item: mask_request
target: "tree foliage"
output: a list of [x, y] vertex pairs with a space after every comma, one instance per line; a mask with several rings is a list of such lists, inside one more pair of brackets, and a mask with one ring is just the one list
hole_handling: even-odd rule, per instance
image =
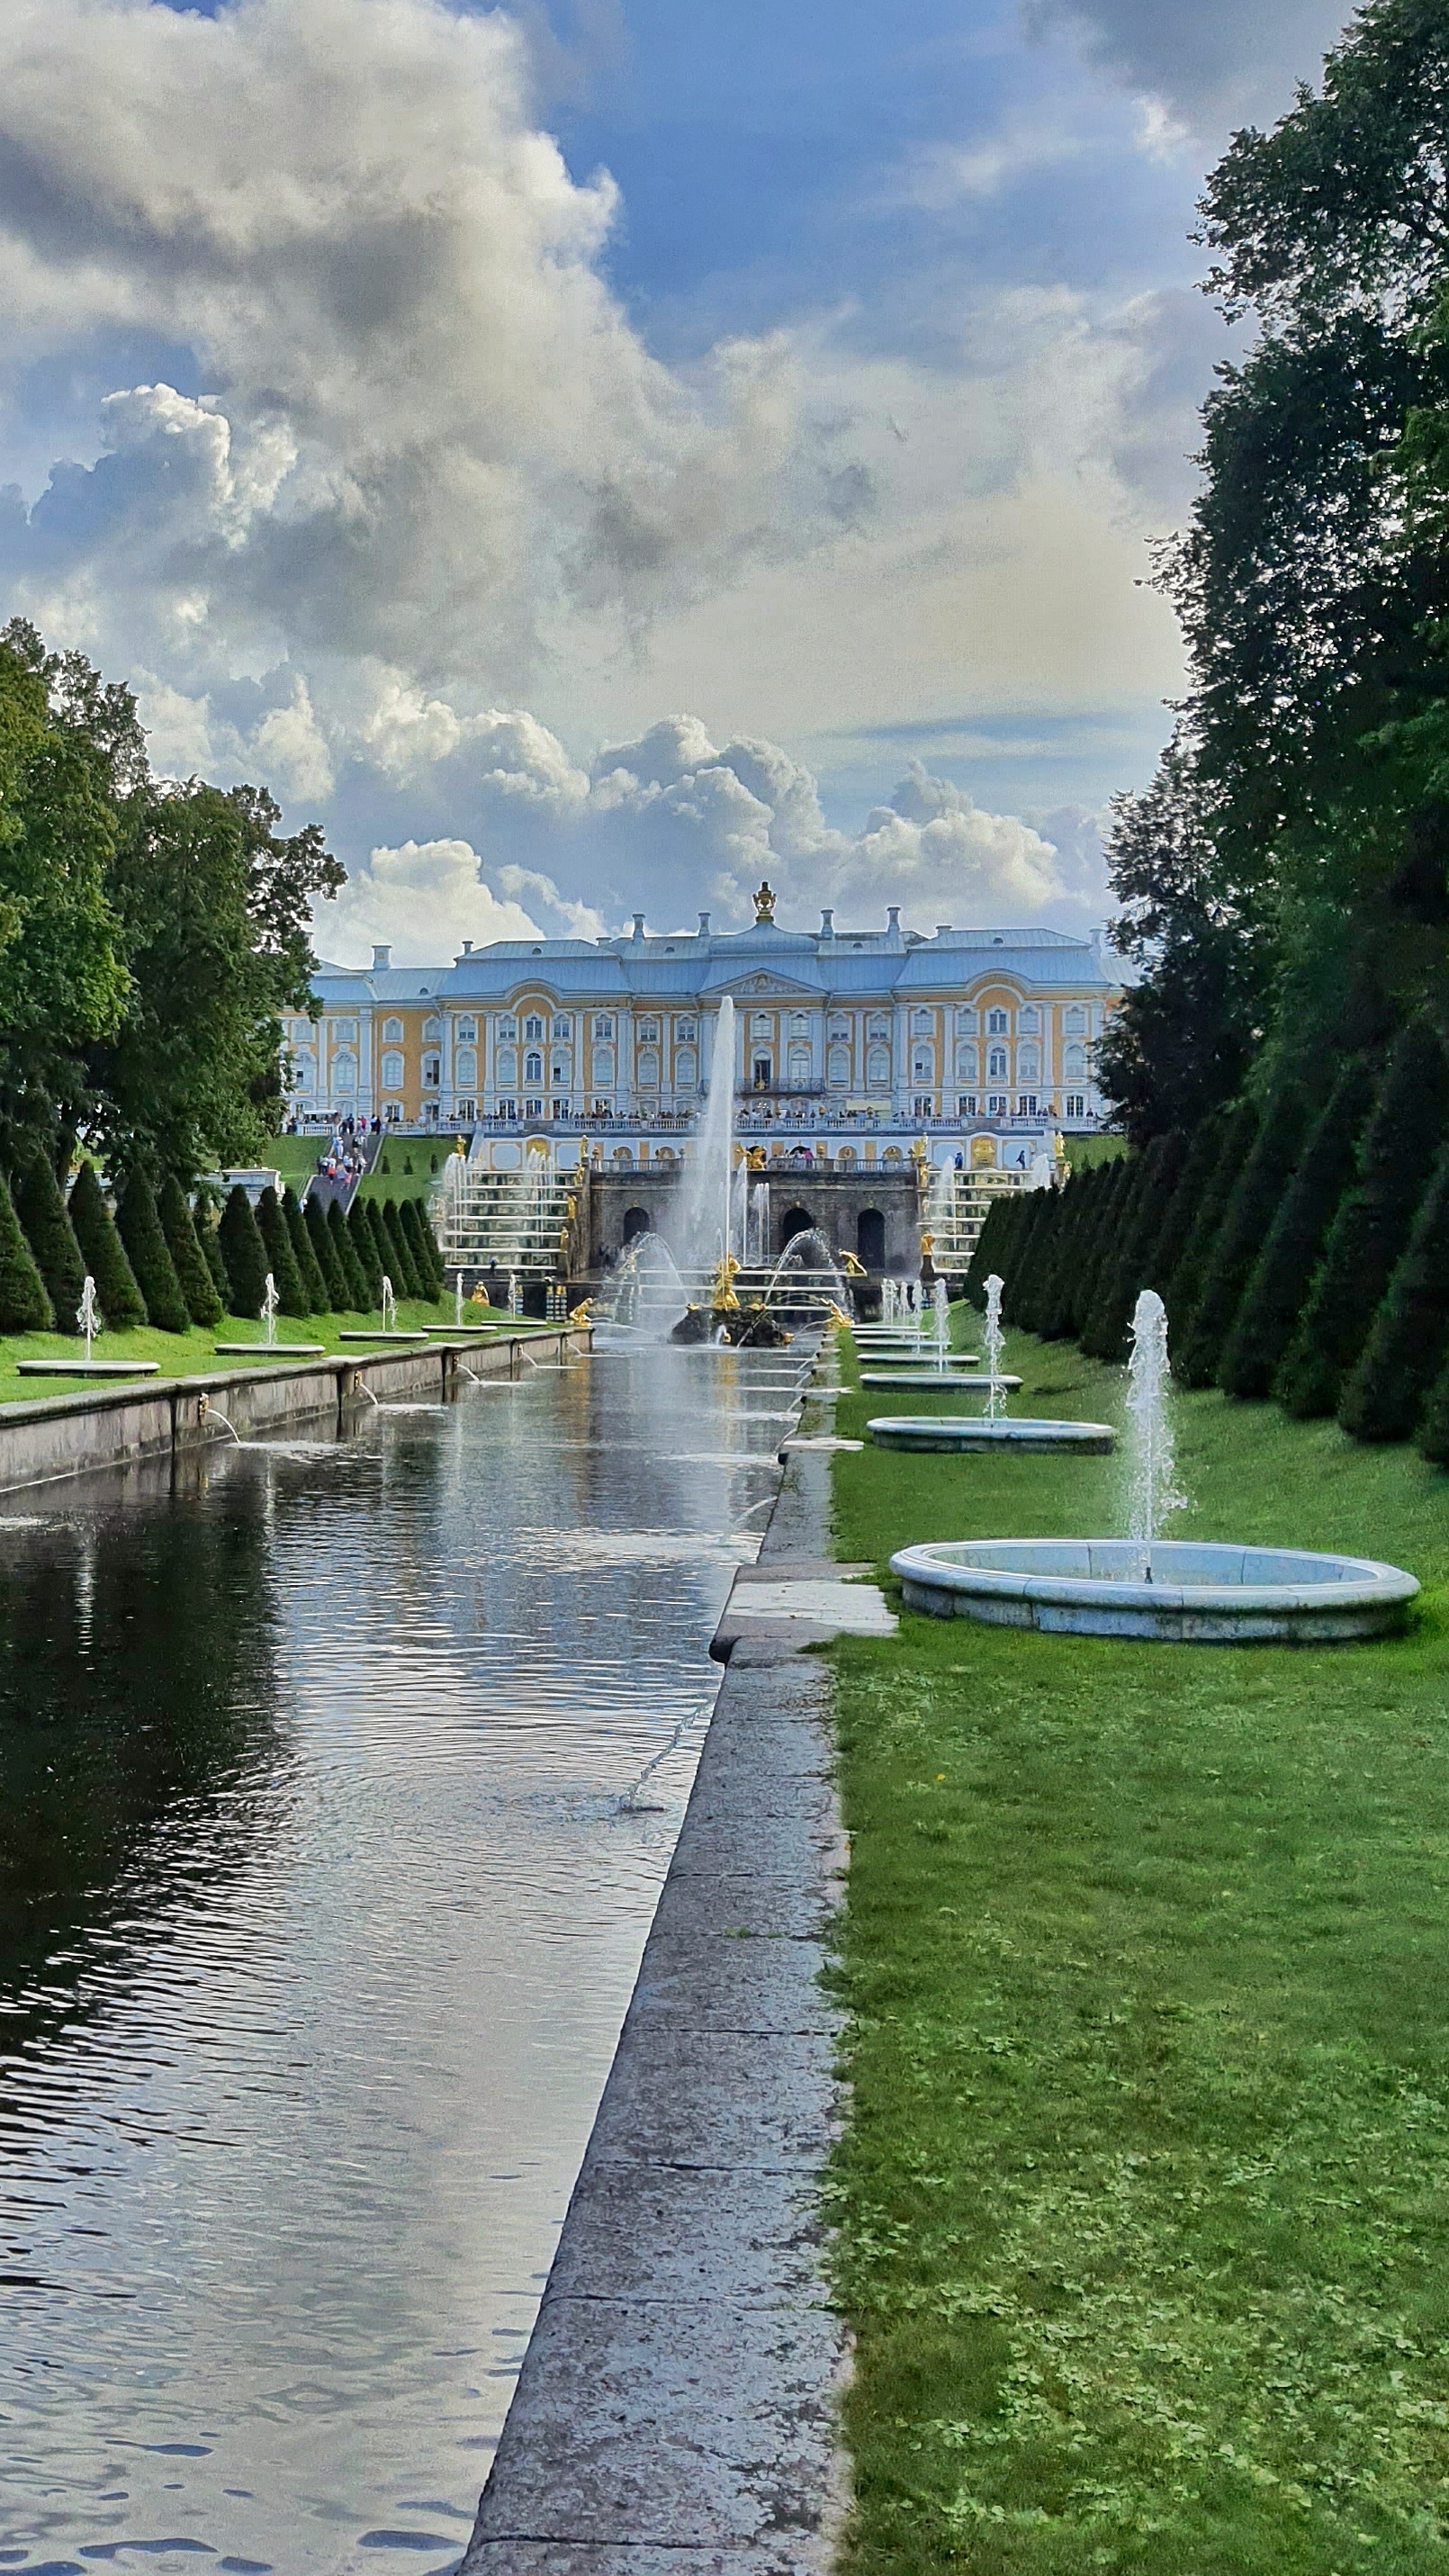
[[141, 1292], [91, 1162], [82, 1161], [69, 1194], [68, 1212], [87, 1273], [94, 1278], [97, 1298], [106, 1324], [111, 1330], [122, 1330], [145, 1322], [146, 1311]]

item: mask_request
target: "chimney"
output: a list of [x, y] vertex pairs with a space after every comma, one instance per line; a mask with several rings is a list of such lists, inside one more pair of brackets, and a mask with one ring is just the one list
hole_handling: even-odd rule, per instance
[[633, 938], [637, 941], [643, 940], [645, 933], [645, 916], [643, 912], [636, 912], [633, 916]]
[[708, 937], [710, 933], [711, 914], [707, 911], [700, 911], [698, 917], [698, 935], [702, 938]]
[[391, 944], [374, 944], [372, 955], [372, 972], [389, 971], [391, 963]]
[[820, 937], [824, 939], [834, 939], [834, 925], [833, 908], [822, 908]]
[[938, 923], [935, 927], [935, 935], [939, 939], [947, 935], [951, 932], [953, 926], [950, 922]]
[[888, 907], [888, 936], [899, 936], [900, 914], [901, 907], [897, 905]]
[[471, 939], [464, 939], [462, 943], [462, 954], [465, 958], [471, 956], [473, 948], [473, 943]]

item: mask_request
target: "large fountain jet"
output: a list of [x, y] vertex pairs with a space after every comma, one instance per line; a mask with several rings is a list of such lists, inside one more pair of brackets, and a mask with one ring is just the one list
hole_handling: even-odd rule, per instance
[[710, 1273], [732, 1250], [731, 1206], [733, 1189], [735, 1013], [733, 999], [726, 993], [718, 1008], [708, 1098], [696, 1137], [694, 1158], [685, 1168], [677, 1215], [671, 1224], [679, 1268], [687, 1279]]

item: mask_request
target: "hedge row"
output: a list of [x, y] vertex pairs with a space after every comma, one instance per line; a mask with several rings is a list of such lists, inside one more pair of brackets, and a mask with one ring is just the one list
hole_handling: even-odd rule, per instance
[[1426, 1456], [1449, 1465], [1449, 1056], [1435, 1026], [1421, 1018], [1403, 1028], [1384, 1063], [1358, 1058], [1343, 1067], [1326, 1099], [1297, 1079], [1284, 1081], [1264, 1102], [1217, 1114], [1190, 1136], [1160, 1137], [1146, 1152], [1082, 1174], [1059, 1191], [1001, 1194], [989, 1210], [966, 1281], [966, 1295], [982, 1303], [986, 1276], [1000, 1273], [1012, 1321], [1046, 1338], [1075, 1338], [1091, 1356], [1120, 1361], [1136, 1295], [1152, 1286], [1167, 1304], [1175, 1375], [1189, 1387], [1219, 1386], [1234, 1398], [1273, 1398], [1298, 1419], [1334, 1415], [1353, 1437], [1366, 1443], [1416, 1439]]
[[183, 1333], [192, 1323], [213, 1329], [225, 1314], [260, 1317], [268, 1271], [273, 1275], [283, 1314], [379, 1310], [386, 1275], [398, 1296], [435, 1301], [443, 1292], [445, 1268], [419, 1200], [356, 1201], [346, 1218], [335, 1201], [325, 1214], [310, 1198], [305, 1213], [289, 1186], [281, 1199], [268, 1187], [254, 1214], [244, 1188], [233, 1188], [218, 1223], [203, 1197], [190, 1208], [178, 1179], [168, 1173], [157, 1195], [144, 1172], [127, 1177], [112, 1216], [92, 1165], [82, 1163], [66, 1201], [48, 1158], [38, 1150], [0, 1178], [0, 1333], [80, 1332], [79, 1308], [84, 1277], [92, 1276], [104, 1325], [117, 1331], [144, 1324]]

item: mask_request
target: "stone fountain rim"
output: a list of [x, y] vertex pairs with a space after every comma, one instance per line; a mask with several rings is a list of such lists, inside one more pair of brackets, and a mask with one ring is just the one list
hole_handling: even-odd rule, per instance
[[878, 1445], [980, 1447], [1019, 1445], [1028, 1448], [1083, 1448], [1105, 1452], [1116, 1446], [1116, 1426], [1068, 1418], [919, 1415], [900, 1417], [875, 1417], [865, 1426]]
[[[947, 1611], [959, 1603], [982, 1605], [967, 1614], [1092, 1631], [1094, 1620], [1103, 1623], [1095, 1632], [1220, 1641], [1236, 1633], [1299, 1634], [1307, 1638], [1364, 1633], [1363, 1619], [1386, 1620], [1420, 1593], [1418, 1579], [1382, 1561], [1318, 1551], [1225, 1542], [1154, 1541], [1152, 1561], [1180, 1580], [1144, 1582], [1107, 1569], [1141, 1557], [1140, 1543], [1123, 1539], [1034, 1538], [923, 1543], [898, 1551], [890, 1561], [910, 1606]], [[1086, 1555], [1086, 1567], [1053, 1570], [1042, 1560], [1069, 1552]], [[1254, 1560], [1281, 1569], [1275, 1579], [1246, 1580]], [[1048, 1614], [1041, 1622], [1021, 1615], [1035, 1607]], [[992, 1556], [1026, 1560], [1015, 1564], [982, 1561]]]

